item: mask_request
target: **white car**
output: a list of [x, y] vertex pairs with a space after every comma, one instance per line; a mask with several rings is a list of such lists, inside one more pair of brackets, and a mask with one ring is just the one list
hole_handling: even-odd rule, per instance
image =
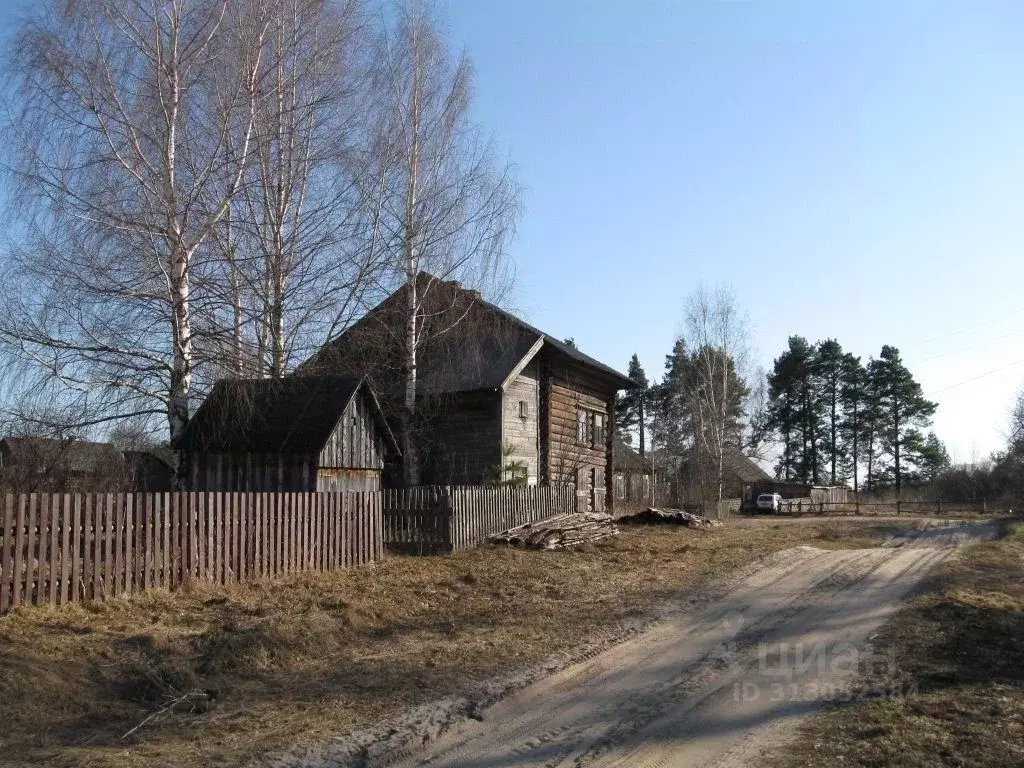
[[776, 513], [780, 510], [782, 499], [781, 495], [776, 493], [766, 493], [759, 495], [756, 501], [756, 507], [758, 511]]

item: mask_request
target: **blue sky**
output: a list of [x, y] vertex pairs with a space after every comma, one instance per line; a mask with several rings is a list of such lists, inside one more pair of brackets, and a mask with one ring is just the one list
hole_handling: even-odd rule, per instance
[[[446, 0], [451, 43], [469, 52], [477, 73], [476, 115], [516, 164], [525, 189], [525, 212], [513, 251], [519, 273], [513, 307], [550, 334], [575, 337], [582, 349], [623, 370], [635, 350], [654, 379], [681, 324], [684, 297], [700, 284], [729, 283], [751, 317], [757, 354], [767, 368], [792, 334], [835, 339], [866, 359], [886, 343], [897, 345], [926, 390], [940, 403], [934, 426], [961, 462], [998, 448], [1011, 399], [1024, 378], [1024, 259], [1024, 47], [1020, 43], [1024, 6], [1015, 2], [702, 2], [582, 0]], [[11, 27], [18, 0], [0, 0], [0, 36]]]
[[817, 339], [831, 336], [865, 359], [887, 343], [897, 345], [927, 393], [940, 403], [934, 426], [961, 462], [999, 447], [1010, 402], [1024, 378], [1024, 259], [1024, 46], [1020, 45], [1024, 6], [1014, 3], [874, 2], [620, 2], [519, 0], [514, 3], [449, 0], [447, 7], [452, 42], [470, 53], [477, 72], [477, 115], [517, 164], [526, 189], [524, 218], [513, 251], [519, 268], [515, 307], [548, 333], [575, 337], [582, 349], [622, 369], [634, 350], [655, 377], [680, 326], [685, 297], [699, 284], [729, 283], [751, 317], [757, 354], [767, 368], [793, 333]]

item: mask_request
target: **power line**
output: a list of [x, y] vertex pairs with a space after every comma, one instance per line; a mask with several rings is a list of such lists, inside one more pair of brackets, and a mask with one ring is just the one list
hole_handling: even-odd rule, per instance
[[980, 342], [959, 349], [941, 353], [924, 358], [919, 362], [923, 363], [928, 362], [975, 349], [1019, 334], [1024, 332], [1024, 327], [1014, 331], [990, 338]]
[[944, 392], [986, 377], [1024, 363], [1024, 358], [1023, 358], [1008, 364], [1000, 367], [948, 386], [928, 393], [928, 397]]

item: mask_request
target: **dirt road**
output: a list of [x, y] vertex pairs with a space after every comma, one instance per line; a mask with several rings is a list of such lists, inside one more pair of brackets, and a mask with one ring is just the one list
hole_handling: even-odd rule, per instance
[[828, 551], [805, 547], [783, 551], [736, 585], [726, 597], [702, 608], [670, 615], [637, 638], [524, 689], [484, 711], [481, 719], [458, 727], [400, 766], [629, 766], [633, 768], [717, 766], [727, 768], [757, 764], [757, 757], [791, 732], [797, 720], [832, 699], [861, 694], [853, 687], [859, 663], [888, 663], [885, 649], [871, 648], [869, 642], [876, 629], [928, 570], [966, 541], [995, 534], [992, 525], [954, 525], [910, 532], [875, 549]]

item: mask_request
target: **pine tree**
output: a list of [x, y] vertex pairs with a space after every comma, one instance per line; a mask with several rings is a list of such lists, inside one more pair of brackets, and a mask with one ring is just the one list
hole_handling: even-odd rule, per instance
[[644, 457], [646, 451], [645, 438], [647, 414], [647, 403], [650, 391], [649, 380], [635, 352], [629, 362], [627, 375], [634, 383], [634, 388], [628, 390], [618, 398], [616, 409], [616, 430], [620, 437], [628, 443], [632, 445], [632, 431], [637, 428], [639, 435], [639, 454]]
[[830, 484], [835, 485], [843, 480], [842, 472], [845, 462], [845, 454], [841, 435], [842, 409], [842, 395], [844, 375], [844, 355], [841, 345], [834, 339], [828, 339], [816, 345], [812, 362], [813, 374], [812, 387], [814, 391], [812, 401], [816, 410], [824, 415], [824, 427], [820, 443], [822, 450], [822, 460], [827, 461], [830, 471]]
[[924, 397], [921, 387], [903, 363], [897, 348], [885, 344], [878, 359], [872, 362], [871, 374], [877, 398], [880, 447], [883, 458], [888, 458], [890, 463], [884, 465], [883, 478], [891, 477], [898, 495], [901, 491], [908, 457], [904, 449], [909, 448], [911, 461], [914, 447], [925, 444], [920, 430], [929, 426], [937, 405]]
[[776, 472], [783, 480], [817, 481], [817, 464], [816, 451], [818, 412], [814, 402], [811, 378], [813, 349], [804, 337], [793, 336], [789, 338], [787, 350], [774, 361], [773, 371], [769, 376], [770, 424], [781, 437], [782, 453]]
[[934, 431], [930, 431], [922, 444], [916, 447], [913, 461], [917, 468], [920, 480], [931, 483], [935, 482], [941, 473], [950, 466], [950, 457], [944, 444], [937, 436]]
[[665, 370], [661, 381], [651, 388], [648, 403], [651, 419], [651, 432], [652, 444], [656, 444], [661, 456], [661, 464], [671, 472], [677, 472], [690, 443], [687, 437], [691, 431], [686, 406], [688, 369], [689, 361], [684, 340], [679, 337], [674, 343], [672, 353], [665, 357]]
[[862, 421], [864, 425], [864, 457], [866, 461], [866, 486], [869, 492], [874, 491], [878, 482], [878, 475], [877, 468], [880, 455], [878, 436], [881, 430], [881, 376], [879, 372], [881, 364], [877, 359], [871, 357], [865, 369], [864, 394], [863, 402], [864, 406]]
[[866, 420], [867, 398], [867, 372], [858, 357], [848, 353], [842, 358], [842, 379], [840, 393], [840, 407], [841, 411], [840, 436], [843, 446], [842, 453], [847, 463], [845, 471], [852, 474], [854, 491], [859, 491], [859, 467], [862, 459]]

